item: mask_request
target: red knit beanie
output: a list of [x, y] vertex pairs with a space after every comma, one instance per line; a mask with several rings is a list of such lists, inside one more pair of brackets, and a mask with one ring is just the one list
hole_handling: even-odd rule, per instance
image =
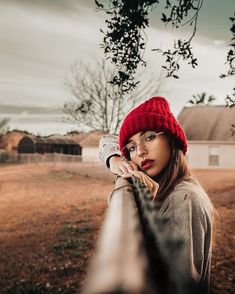
[[161, 97], [152, 97], [131, 111], [125, 118], [121, 126], [119, 137], [119, 144], [120, 150], [123, 150], [131, 136], [139, 132], [148, 130], [152, 131], [161, 132], [165, 132], [172, 136], [175, 140], [181, 150], [182, 150], [185, 155], [187, 151], [187, 142], [186, 137], [182, 128], [171, 112], [168, 103], [165, 98]]

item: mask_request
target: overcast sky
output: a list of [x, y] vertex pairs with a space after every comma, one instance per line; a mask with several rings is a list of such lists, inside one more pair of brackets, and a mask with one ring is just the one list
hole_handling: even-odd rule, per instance
[[[92, 63], [103, 58], [103, 52], [98, 45], [102, 42], [102, 35], [99, 30], [106, 27], [103, 19], [107, 16], [102, 12], [97, 12], [93, 0], [0, 0], [0, 118], [7, 115], [11, 117], [10, 126], [28, 130], [40, 134], [63, 133], [76, 127], [59, 122], [61, 115], [54, 111], [43, 113], [41, 106], [51, 109], [59, 109], [69, 97], [64, 86], [65, 80], [70, 71], [70, 66], [77, 60]], [[223, 104], [226, 94], [231, 92], [235, 83], [231, 78], [225, 79], [220, 79], [219, 74], [226, 72], [227, 68], [224, 64], [229, 42], [232, 35], [230, 31], [231, 23], [228, 18], [234, 15], [235, 6], [234, 0], [204, 0], [204, 4], [200, 13], [197, 35], [193, 42], [194, 51], [200, 65], [195, 69], [183, 64], [179, 80], [167, 79], [165, 82], [163, 95], [167, 96], [173, 112], [176, 116], [192, 95], [203, 92], [214, 95], [217, 99], [217, 104]], [[150, 49], [159, 47], [163, 49], [173, 44], [173, 39], [179, 37], [184, 38], [188, 36], [186, 27], [184, 30], [172, 32], [171, 28], [163, 26], [157, 17], [158, 13], [155, 9], [151, 14], [150, 28], [147, 30], [148, 44], [145, 54], [145, 59], [149, 65], [144, 70], [146, 75], [160, 72], [163, 59]], [[32, 107], [38, 108], [38, 115], [36, 110], [32, 111]]]

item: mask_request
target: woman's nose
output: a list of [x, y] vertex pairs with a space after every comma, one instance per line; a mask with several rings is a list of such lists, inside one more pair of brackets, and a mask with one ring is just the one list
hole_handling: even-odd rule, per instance
[[141, 143], [140, 142], [137, 146], [137, 148], [136, 152], [137, 156], [142, 157], [142, 156], [147, 154], [147, 150], [145, 145]]

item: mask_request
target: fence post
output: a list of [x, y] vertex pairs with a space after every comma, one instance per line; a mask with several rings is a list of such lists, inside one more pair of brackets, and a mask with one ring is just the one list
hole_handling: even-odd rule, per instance
[[131, 184], [125, 179], [118, 177], [110, 199], [109, 204], [99, 238], [97, 245], [97, 250], [90, 265], [88, 272], [87, 281], [83, 290], [83, 294], [120, 293], [129, 293], [133, 294], [148, 293], [157, 293], [152, 290], [150, 281], [148, 281], [148, 261], [141, 229], [141, 226]]

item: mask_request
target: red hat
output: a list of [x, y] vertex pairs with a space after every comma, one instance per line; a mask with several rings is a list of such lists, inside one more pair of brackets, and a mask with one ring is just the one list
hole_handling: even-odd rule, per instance
[[165, 132], [171, 135], [175, 140], [181, 150], [182, 150], [185, 155], [187, 151], [187, 141], [186, 137], [182, 128], [171, 112], [168, 103], [165, 98], [161, 97], [152, 97], [131, 111], [125, 118], [121, 126], [119, 137], [119, 146], [121, 151], [125, 147], [130, 137], [139, 132], [148, 130], [152, 131], [161, 132]]

